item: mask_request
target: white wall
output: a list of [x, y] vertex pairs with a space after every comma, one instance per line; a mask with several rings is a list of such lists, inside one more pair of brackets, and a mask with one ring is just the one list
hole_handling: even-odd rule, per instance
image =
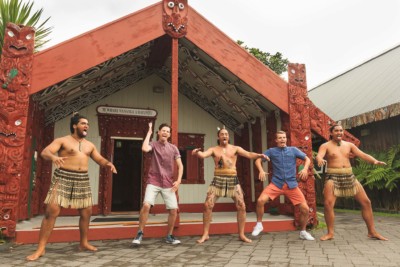
[[[88, 133], [87, 140], [92, 141], [100, 152], [101, 140], [99, 134], [96, 107], [100, 105], [119, 106], [135, 108], [150, 108], [158, 111], [155, 127], [156, 130], [160, 124], [164, 122], [170, 123], [170, 85], [154, 74], [132, 86], [118, 92], [91, 105], [78, 112], [88, 118], [90, 127]], [[217, 128], [223, 125], [183, 95], [179, 93], [179, 132], [205, 134], [205, 149], [211, 146], [217, 145]], [[207, 188], [213, 177], [214, 164], [212, 158], [207, 158], [204, 163], [205, 185], [197, 184], [193, 185], [183, 184], [180, 186], [179, 195], [180, 203], [201, 203], [205, 200]], [[90, 161], [89, 168], [89, 173], [93, 196], [94, 204], [98, 204], [99, 176], [99, 166], [94, 161]], [[55, 123], [55, 137], [60, 137], [70, 133], [69, 128], [70, 116]], [[165, 88], [164, 93], [153, 93], [152, 86], [161, 86]], [[232, 202], [231, 199], [222, 198], [217, 202]], [[232, 144], [234, 141], [234, 135], [232, 131], [229, 131]], [[160, 196], [156, 203], [163, 203]]]

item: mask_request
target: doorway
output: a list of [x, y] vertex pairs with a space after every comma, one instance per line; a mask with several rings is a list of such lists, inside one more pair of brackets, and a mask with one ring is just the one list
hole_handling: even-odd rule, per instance
[[142, 139], [134, 139], [114, 138], [114, 164], [117, 169], [118, 173], [113, 175], [112, 184], [112, 191], [111, 212], [121, 213], [128, 212], [139, 211], [141, 206], [142, 171]]

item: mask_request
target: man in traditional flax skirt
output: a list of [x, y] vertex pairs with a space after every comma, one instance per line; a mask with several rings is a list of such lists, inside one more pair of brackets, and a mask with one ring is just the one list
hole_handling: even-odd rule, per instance
[[[275, 136], [276, 147], [269, 148], [263, 153], [272, 164], [273, 174], [271, 182], [263, 191], [260, 195], [257, 201], [257, 222], [252, 232], [252, 236], [258, 236], [263, 230], [262, 218], [264, 213], [264, 206], [270, 199], [273, 200], [279, 196], [284, 195], [291, 201], [294, 206], [299, 208], [300, 214], [299, 222], [300, 226], [300, 231], [299, 238], [305, 240], [313, 241], [314, 239], [311, 234], [306, 231], [306, 227], [309, 216], [309, 207], [302, 191], [299, 189], [296, 174], [296, 160], [300, 159], [304, 161], [304, 168], [298, 173], [299, 178], [305, 181], [308, 177], [308, 169], [310, 164], [310, 160], [305, 153], [298, 149], [297, 147], [287, 146], [287, 139], [285, 131], [278, 131]], [[255, 164], [259, 172], [259, 178], [262, 182], [266, 180], [266, 173], [263, 169], [261, 159], [256, 159]]]
[[240, 240], [249, 243], [253, 241], [245, 236], [244, 229], [246, 221], [246, 209], [244, 201], [243, 192], [237, 176], [236, 165], [237, 157], [240, 156], [252, 159], [262, 158], [264, 155], [246, 151], [243, 148], [229, 144], [229, 132], [224, 128], [218, 130], [218, 145], [210, 148], [204, 152], [200, 151], [200, 148], [197, 148], [192, 151], [192, 155], [195, 155], [200, 158], [213, 157], [215, 165], [214, 177], [209, 187], [204, 207], [203, 218], [203, 236], [196, 242], [203, 243], [209, 239], [209, 230], [212, 214], [212, 210], [216, 201], [220, 197], [229, 197], [234, 200], [237, 210], [238, 230]]
[[46, 160], [51, 160], [56, 167], [52, 178], [50, 187], [45, 202], [47, 204], [45, 214], [41, 225], [37, 250], [26, 258], [28, 261], [34, 261], [45, 254], [45, 248], [49, 237], [54, 227], [57, 218], [60, 212], [61, 207], [78, 209], [80, 216], [79, 224], [80, 234], [80, 242], [79, 249], [82, 250], [96, 251], [98, 249], [90, 244], [87, 237], [92, 209], [92, 196], [88, 173], [88, 169], [89, 157], [102, 167], [108, 167], [113, 173], [117, 173], [115, 166], [105, 158], [100, 155], [93, 143], [85, 139], [89, 128], [89, 124], [87, 119], [76, 112], [71, 119], [70, 124], [70, 130], [71, 134], [60, 138], [56, 139], [42, 151], [41, 156]]
[[353, 197], [361, 206], [362, 216], [368, 228], [368, 237], [373, 239], [384, 240], [389, 240], [377, 232], [375, 228], [373, 214], [370, 200], [367, 195], [363, 187], [355, 177], [352, 172], [351, 164], [349, 159], [351, 155], [356, 156], [367, 162], [376, 165], [386, 165], [386, 163], [375, 159], [375, 158], [363, 152], [352, 143], [348, 142], [342, 140], [343, 134], [343, 128], [339, 125], [333, 125], [330, 129], [331, 140], [321, 145], [316, 158], [320, 168], [327, 163], [326, 180], [324, 188], [324, 212], [326, 224], [328, 229], [328, 233], [320, 238], [321, 241], [329, 240], [334, 238], [334, 206], [337, 197]]

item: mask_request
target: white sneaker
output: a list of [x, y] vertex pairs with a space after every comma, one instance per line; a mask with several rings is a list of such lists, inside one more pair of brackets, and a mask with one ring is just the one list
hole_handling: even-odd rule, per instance
[[253, 229], [252, 236], [257, 236], [263, 231], [263, 227], [262, 224], [256, 224], [256, 225]]
[[132, 242], [133, 243], [131, 244], [140, 245], [144, 234], [143, 233], [140, 229], [137, 234], [137, 235]]
[[166, 243], [176, 245], [176, 244], [180, 244], [182, 242], [178, 240], [172, 235], [168, 235], [166, 239]]
[[299, 234], [300, 239], [304, 240], [313, 241], [315, 240], [314, 236], [313, 238], [311, 234], [304, 230], [302, 231], [300, 231], [300, 236]]

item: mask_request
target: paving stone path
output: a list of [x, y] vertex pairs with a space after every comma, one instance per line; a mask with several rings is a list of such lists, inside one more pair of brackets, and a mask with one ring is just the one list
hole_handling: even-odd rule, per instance
[[252, 243], [248, 244], [238, 241], [237, 235], [213, 235], [205, 244], [196, 244], [198, 236], [188, 237], [179, 237], [183, 244], [178, 245], [170, 245], [160, 238], [145, 238], [140, 246], [131, 246], [131, 240], [108, 240], [91, 242], [100, 250], [94, 253], [90, 252], [81, 252], [77, 250], [78, 243], [58, 243], [48, 244], [45, 256], [34, 262], [27, 262], [24, 258], [35, 250], [36, 245], [21, 245], [9, 243], [0, 246], [0, 267], [27, 266], [81, 266], [90, 267], [101, 266], [108, 267], [119, 266], [123, 267], [134, 266], [177, 266], [239, 266], [294, 266], [298, 267], [305, 266], [400, 266], [400, 219], [391, 217], [375, 217], [376, 228], [379, 232], [390, 239], [389, 241], [380, 241], [368, 239], [365, 225], [360, 214], [351, 214], [338, 212], [336, 218], [336, 231], [334, 240], [321, 242], [319, 238], [326, 230], [315, 230], [311, 233], [316, 237], [316, 241], [304, 241], [299, 239], [297, 231], [264, 233], [253, 239]]

